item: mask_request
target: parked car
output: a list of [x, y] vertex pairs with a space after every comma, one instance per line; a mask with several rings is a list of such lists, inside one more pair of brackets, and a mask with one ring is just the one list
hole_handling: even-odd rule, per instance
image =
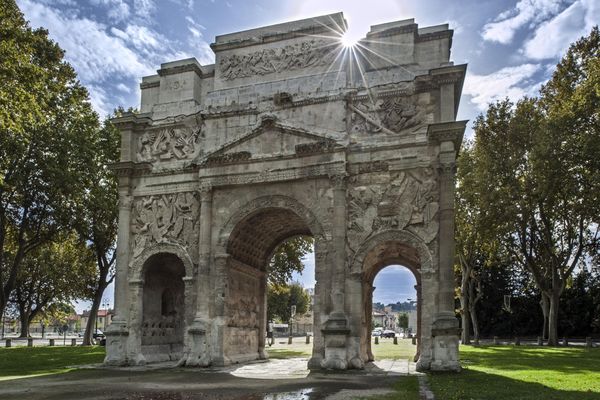
[[94, 340], [101, 340], [105, 338], [105, 336], [103, 332], [101, 330], [97, 329], [92, 335]]
[[381, 336], [382, 332], [382, 330], [374, 330], [371, 332], [371, 336], [376, 337], [377, 337]]
[[385, 338], [394, 338], [396, 336], [396, 332], [392, 330], [384, 330], [381, 334], [382, 337]]

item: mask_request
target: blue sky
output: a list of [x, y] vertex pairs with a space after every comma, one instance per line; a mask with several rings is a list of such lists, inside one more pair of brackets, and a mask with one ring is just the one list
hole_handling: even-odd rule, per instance
[[[76, 70], [82, 83], [89, 89], [93, 106], [103, 117], [118, 106], [139, 106], [139, 83], [142, 76], [154, 74], [161, 63], [194, 56], [202, 64], [213, 63], [213, 54], [209, 46], [216, 35], [287, 21], [342, 11], [349, 24], [349, 36], [358, 39], [367, 33], [370, 25], [413, 17], [421, 27], [446, 23], [454, 30], [452, 59], [456, 64], [469, 63], [458, 118], [473, 120], [490, 102], [507, 96], [515, 100], [524, 95], [535, 95], [540, 86], [548, 79], [555, 65], [570, 43], [590, 31], [593, 25], [600, 23], [600, 2], [596, 0], [559, 1], [555, 0], [531, 0], [509, 1], [487, 0], [373, 0], [369, 2], [348, 0], [261, 0], [255, 1], [184, 0], [16, 0], [33, 27], [43, 26], [66, 52], [66, 58]], [[386, 268], [378, 277], [383, 283], [376, 282], [375, 301], [393, 302], [392, 296], [397, 295], [399, 301], [414, 296], [414, 280], [405, 269]], [[310, 286], [311, 264], [307, 261], [306, 284]], [[105, 297], [113, 297], [110, 289]]]

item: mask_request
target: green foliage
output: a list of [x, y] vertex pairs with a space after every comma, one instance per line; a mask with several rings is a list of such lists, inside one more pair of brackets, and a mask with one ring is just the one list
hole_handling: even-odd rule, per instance
[[94, 281], [96, 276], [94, 255], [87, 248], [85, 242], [80, 241], [75, 235], [60, 235], [54, 242], [46, 243], [33, 250], [25, 257], [17, 275], [15, 289], [9, 298], [15, 305], [23, 322], [21, 336], [27, 336], [27, 327], [34, 319], [51, 320], [61, 320], [73, 309], [67, 304], [76, 299], [85, 297], [90, 283]]
[[267, 289], [267, 311], [269, 320], [277, 320], [283, 322], [288, 322], [291, 317], [291, 306], [296, 305], [296, 315], [301, 315], [307, 312], [310, 306], [310, 296], [306, 290], [298, 283], [293, 283], [290, 285], [282, 285], [269, 283]]
[[599, 244], [597, 192], [600, 170], [597, 157], [600, 140], [598, 80], [596, 70], [600, 53], [600, 36], [595, 28], [590, 35], [573, 44], [548, 83], [542, 90], [540, 99], [525, 98], [513, 104], [507, 100], [491, 104], [485, 115], [478, 116], [474, 126], [475, 140], [471, 155], [473, 159], [469, 180], [474, 182], [475, 192], [470, 203], [481, 217], [478, 224], [462, 223], [461, 202], [458, 203], [459, 254], [464, 245], [461, 241], [471, 227], [487, 242], [499, 241], [503, 253], [510, 257], [511, 261], [529, 272], [542, 294], [547, 310], [550, 344], [557, 344], [558, 300], [575, 268], [581, 267], [586, 258], [597, 253]]
[[43, 29], [31, 30], [13, 0], [0, 2], [0, 113], [0, 313], [4, 308], [9, 295], [13, 290], [23, 259], [36, 248], [54, 239], [59, 232], [68, 232], [75, 224], [75, 217], [94, 173], [92, 167], [98, 140], [98, 118], [91, 108], [86, 89], [81, 86], [72, 67], [63, 60], [63, 52], [58, 45], [48, 38], [48, 32]]
[[597, 367], [600, 357], [600, 349], [567, 348], [511, 347], [479, 347], [461, 346], [460, 353], [463, 369], [460, 374], [450, 373], [438, 373], [429, 375], [429, 384], [436, 398], [451, 400], [474, 399], [500, 400], [509, 399], [532, 400], [592, 400], [600, 397], [600, 371]]
[[408, 314], [404, 313], [400, 313], [399, 315], [398, 313], [398, 321], [397, 323], [398, 327], [405, 329], [408, 329], [409, 321], [409, 319]]
[[313, 238], [308, 236], [298, 236], [287, 240], [278, 246], [268, 266], [268, 278], [269, 282], [280, 285], [284, 285], [291, 280], [293, 272], [301, 273], [305, 267], [302, 263], [302, 258], [309, 253], [313, 251]]

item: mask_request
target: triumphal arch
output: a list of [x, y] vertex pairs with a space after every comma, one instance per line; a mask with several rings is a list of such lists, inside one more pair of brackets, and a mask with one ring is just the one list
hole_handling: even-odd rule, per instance
[[121, 162], [112, 166], [119, 178], [119, 220], [115, 296], [116, 317], [108, 332], [106, 363], [124, 365], [173, 360], [187, 366], [224, 365], [269, 357], [265, 347], [267, 265], [277, 245], [294, 235], [311, 235], [315, 244], [314, 341], [309, 368], [360, 369], [373, 358], [370, 339], [373, 278], [384, 267], [395, 263], [408, 267], [416, 276], [419, 311], [418, 369], [458, 370], [458, 326], [454, 315], [453, 240], [455, 158], [461, 145], [466, 121], [455, 121], [466, 67], [449, 61], [453, 31], [444, 25], [421, 28], [411, 19], [372, 26], [366, 37], [353, 47], [342, 45], [340, 38], [347, 24], [340, 13], [217, 36], [211, 47], [215, 54], [215, 65], [200, 65], [194, 58], [162, 64], [157, 74], [141, 79], [141, 110], [114, 119], [121, 133]]

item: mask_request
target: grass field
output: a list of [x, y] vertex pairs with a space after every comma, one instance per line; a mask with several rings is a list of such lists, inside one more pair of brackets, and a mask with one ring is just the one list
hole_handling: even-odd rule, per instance
[[103, 361], [105, 355], [105, 351], [103, 347], [96, 346], [92, 347], [49, 347], [24, 347], [0, 348], [0, 380], [12, 379], [35, 376], [68, 372], [73, 369], [73, 366], [85, 364], [99, 363]]
[[475, 347], [469, 346], [461, 346], [460, 353], [463, 370], [460, 374], [450, 374], [442, 373], [429, 375], [429, 382], [432, 390], [438, 399], [451, 400], [465, 399], [482, 400], [502, 400], [506, 399], [517, 400], [596, 400], [600, 399], [600, 349], [570, 348], [555, 348], [496, 346]]

